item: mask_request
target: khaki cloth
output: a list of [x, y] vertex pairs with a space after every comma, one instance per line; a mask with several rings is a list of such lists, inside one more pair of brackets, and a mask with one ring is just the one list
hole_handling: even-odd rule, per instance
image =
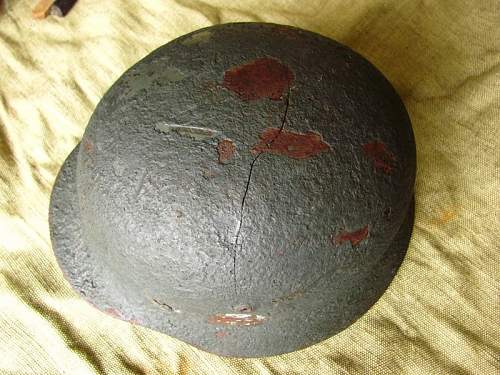
[[[32, 0], [6, 0], [0, 15], [0, 374], [436, 374], [500, 374], [500, 258], [500, 181], [500, 1], [458, 0], [359, 0], [355, 1], [177, 0], [80, 0], [66, 18], [31, 19]], [[416, 185], [416, 222], [407, 257], [389, 289], [371, 310], [345, 331], [312, 347], [286, 355], [259, 359], [230, 359], [203, 352], [170, 337], [113, 318], [91, 307], [74, 293], [58, 268], [51, 248], [47, 216], [51, 188], [60, 166], [82, 135], [92, 111], [106, 90], [125, 70], [154, 49], [179, 36], [202, 27], [232, 21], [262, 21], [294, 25], [337, 39], [367, 57], [388, 77], [402, 97], [413, 122], [418, 152], [418, 169]]]

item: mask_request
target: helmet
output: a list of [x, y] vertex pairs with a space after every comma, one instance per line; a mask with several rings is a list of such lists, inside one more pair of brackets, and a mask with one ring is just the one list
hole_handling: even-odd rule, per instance
[[237, 23], [209, 27], [181, 37], [157, 49], [127, 71], [102, 98], [90, 120], [81, 141], [65, 161], [52, 192], [49, 218], [54, 254], [72, 286], [93, 305], [120, 318], [170, 335], [200, 348], [221, 355], [245, 357], [266, 356], [297, 350], [332, 336], [358, 319], [383, 294], [405, 255], [413, 223], [413, 191], [415, 175], [415, 145], [408, 114], [393, 87], [373, 65], [352, 50], [328, 38], [292, 27], [260, 23]]

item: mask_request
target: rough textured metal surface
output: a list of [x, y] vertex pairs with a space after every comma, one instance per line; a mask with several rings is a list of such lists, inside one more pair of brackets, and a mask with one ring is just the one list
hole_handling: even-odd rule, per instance
[[348, 48], [322, 36], [294, 28], [269, 24], [249, 23], [216, 26], [188, 34], [156, 50], [125, 73], [106, 94], [94, 112], [82, 140], [63, 165], [52, 194], [49, 220], [54, 251], [70, 283], [92, 304], [120, 318], [169, 334], [203, 349], [220, 354], [246, 357], [271, 355], [297, 350], [332, 336], [360, 317], [384, 292], [404, 257], [413, 225], [413, 189], [415, 174], [415, 148], [411, 126], [405, 108], [389, 82], [367, 61]]

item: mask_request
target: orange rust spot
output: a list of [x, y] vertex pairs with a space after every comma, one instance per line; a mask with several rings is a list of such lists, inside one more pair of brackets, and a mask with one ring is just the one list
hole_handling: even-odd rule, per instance
[[339, 245], [347, 241], [350, 241], [352, 246], [356, 246], [362, 241], [368, 237], [369, 232], [368, 225], [365, 225], [364, 227], [356, 231], [350, 232], [344, 231], [336, 236], [332, 241], [334, 244]]
[[264, 316], [253, 314], [217, 314], [209, 317], [207, 321], [211, 324], [236, 325], [239, 326], [253, 326], [262, 324], [266, 319]]
[[294, 79], [294, 75], [290, 68], [275, 59], [267, 58], [260, 58], [227, 70], [224, 75], [223, 86], [228, 89], [234, 92], [243, 100], [248, 100], [246, 101], [268, 98], [272, 100], [280, 100], [285, 90], [289, 88]]
[[320, 134], [309, 131], [305, 133], [300, 133], [277, 129], [279, 128], [267, 128], [261, 133], [259, 143], [254, 146], [251, 150], [252, 154], [265, 153], [265, 152], [278, 155], [283, 155], [295, 159], [305, 159], [316, 156], [323, 151], [331, 150], [330, 146], [325, 142], [323, 140]]
[[231, 159], [234, 155], [236, 148], [234, 144], [231, 140], [227, 139], [224, 139], [219, 142], [217, 147], [218, 157], [219, 155], [218, 161], [222, 164], [226, 162]]
[[386, 174], [391, 174], [396, 160], [394, 154], [387, 150], [386, 146], [384, 143], [377, 141], [372, 141], [374, 142], [367, 143], [363, 145], [363, 149], [366, 156], [372, 158], [374, 169], [383, 171]]
[[454, 219], [455, 219], [458, 213], [453, 209], [449, 209], [442, 211], [435, 219], [431, 221], [432, 224], [439, 225], [443, 225], [448, 223]]
[[441, 216], [439, 219], [439, 222], [445, 224], [452, 220], [456, 215], [456, 212], [450, 211], [445, 211]]

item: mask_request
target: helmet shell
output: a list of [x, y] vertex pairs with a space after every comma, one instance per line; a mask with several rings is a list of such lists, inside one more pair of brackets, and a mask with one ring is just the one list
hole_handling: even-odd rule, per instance
[[296, 350], [321, 341], [342, 330], [364, 313], [383, 293], [403, 259], [411, 235], [415, 170], [415, 144], [407, 112], [392, 86], [374, 66], [352, 50], [328, 38], [293, 27], [259, 23], [239, 23], [209, 27], [184, 36], [161, 47], [130, 68], [105, 94], [92, 116], [80, 144], [67, 159], [57, 179], [51, 199], [50, 224], [55, 255], [72, 285], [92, 304], [119, 317], [171, 335], [203, 349], [223, 355], [249, 357], [273, 355]]

